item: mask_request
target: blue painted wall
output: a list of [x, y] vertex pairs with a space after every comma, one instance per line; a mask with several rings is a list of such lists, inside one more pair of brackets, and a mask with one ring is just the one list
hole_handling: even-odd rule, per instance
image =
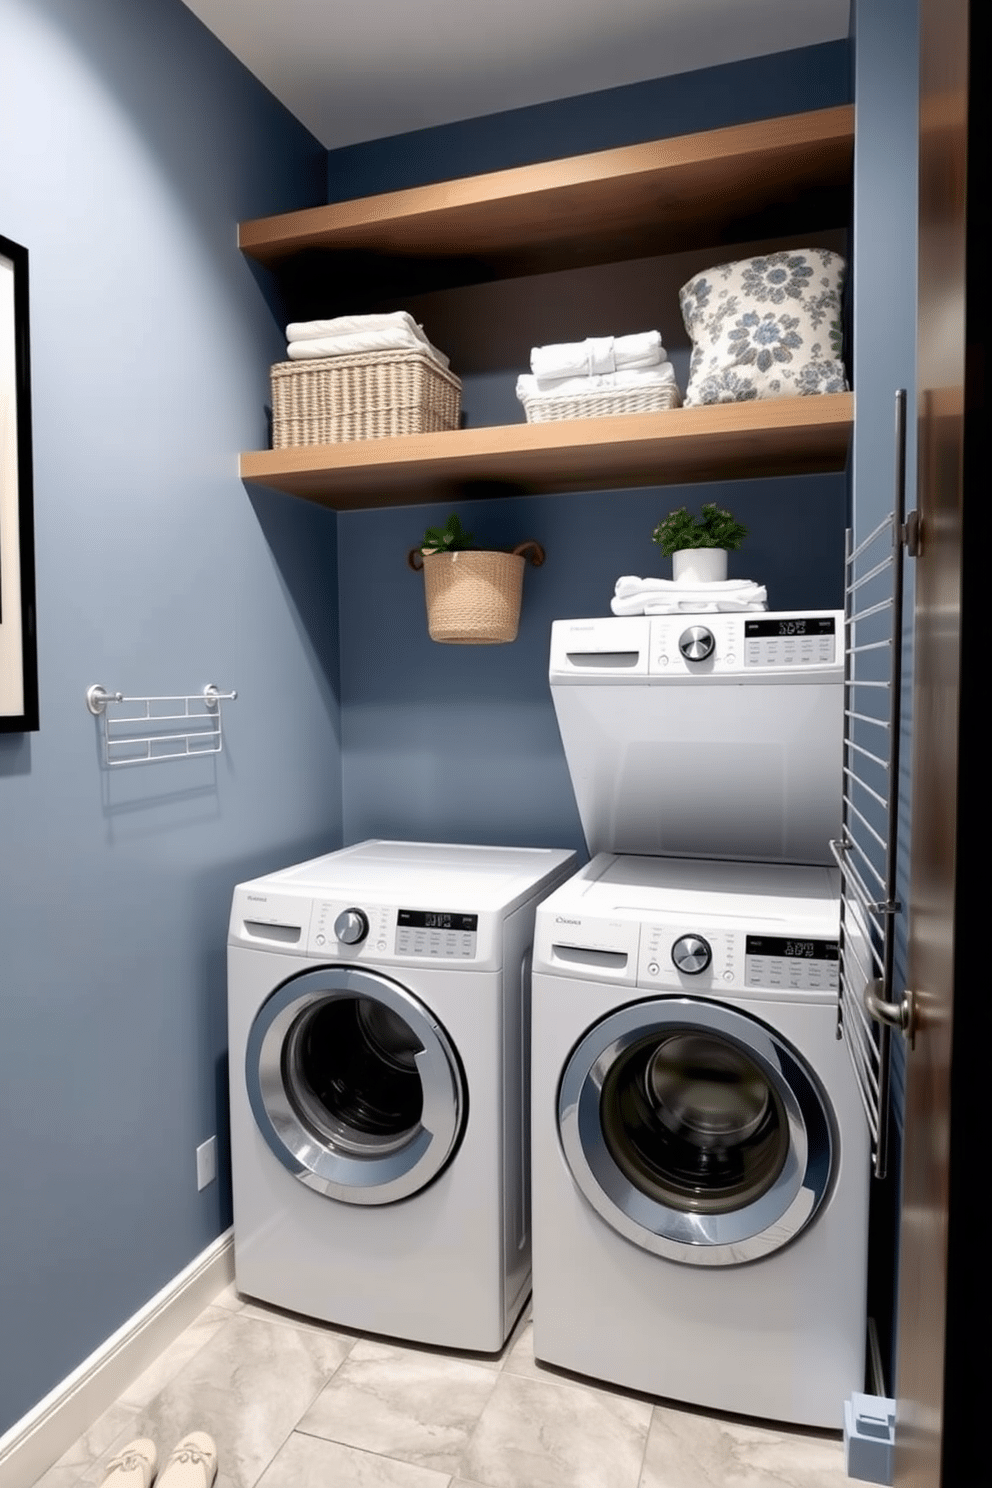
[[[894, 400], [896, 389], [907, 389], [906, 509], [916, 505], [916, 338], [918, 190], [919, 17], [917, 0], [860, 0], [856, 5], [856, 110], [854, 264], [854, 368], [857, 408], [853, 453], [853, 526], [856, 543], [867, 537], [893, 508], [896, 458]], [[904, 1046], [893, 1034], [889, 1174], [884, 1184], [874, 1183], [869, 1307], [878, 1324], [889, 1393], [899, 1384], [893, 1380], [897, 1230], [904, 1090]], [[907, 559], [903, 630], [903, 709], [901, 730], [900, 815], [900, 853], [897, 865], [897, 895], [904, 906], [908, 903], [910, 804], [913, 561]], [[906, 911], [896, 921], [895, 968], [896, 992], [906, 986]]]
[[[780, 608], [841, 606], [847, 481], [843, 474], [618, 492], [592, 492], [344, 513], [339, 518], [344, 823], [346, 840], [386, 835], [571, 848], [586, 853], [546, 678], [551, 620], [607, 614], [617, 576], [671, 573], [651, 539], [652, 529], [669, 510], [684, 504], [697, 511], [705, 499], [729, 505], [751, 531], [745, 547], [730, 557], [730, 575], [767, 583], [771, 603]], [[533, 538], [546, 547], [546, 564], [526, 570], [520, 631], [514, 644], [489, 647], [438, 645], [428, 638], [423, 579], [406, 568], [405, 553], [454, 508], [479, 544], [506, 547]]]
[[[235, 246], [237, 219], [321, 200], [326, 152], [209, 35], [178, 0], [0, 0], [0, 230], [30, 250], [41, 732], [0, 738], [0, 1435], [211, 1241], [231, 1220], [226, 1161], [225, 931], [232, 885], [247, 875], [341, 844], [335, 518], [321, 509], [264, 492], [249, 498], [237, 476], [237, 451], [264, 442], [268, 364], [280, 354], [279, 328]], [[198, 689], [211, 680], [240, 694], [225, 710], [225, 751], [219, 758], [101, 771], [95, 723], [83, 703], [88, 684], [156, 696]], [[221, 1182], [197, 1194], [193, 1149], [215, 1131], [221, 1140]]]
[[852, 101], [852, 52], [848, 41], [835, 42], [719, 66], [421, 130], [328, 152], [328, 201], [335, 201], [624, 145], [837, 105]]

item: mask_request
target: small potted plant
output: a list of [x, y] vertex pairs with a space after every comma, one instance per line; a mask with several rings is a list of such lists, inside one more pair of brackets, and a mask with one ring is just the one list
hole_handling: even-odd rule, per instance
[[525, 561], [539, 567], [544, 561], [544, 550], [535, 542], [524, 542], [510, 552], [475, 548], [472, 534], [465, 530], [457, 513], [452, 513], [443, 527], [428, 527], [420, 545], [408, 554], [409, 567], [424, 572], [429, 636], [436, 642], [459, 644], [496, 644], [514, 641], [518, 630]]
[[694, 584], [724, 581], [727, 576], [727, 553], [738, 548], [749, 532], [730, 512], [712, 503], [705, 503], [698, 518], [682, 507], [671, 512], [655, 527], [652, 537], [665, 557], [672, 557], [674, 580]]

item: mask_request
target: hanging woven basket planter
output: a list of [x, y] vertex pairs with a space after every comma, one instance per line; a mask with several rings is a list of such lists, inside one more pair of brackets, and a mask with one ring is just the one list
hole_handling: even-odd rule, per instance
[[408, 556], [409, 566], [416, 571], [423, 570], [429, 635], [435, 642], [453, 644], [500, 644], [514, 641], [518, 632], [524, 570], [526, 561], [537, 567], [544, 563], [545, 553], [539, 543], [529, 541], [519, 545], [510, 553], [487, 550], [463, 550], [441, 553], [412, 549]]

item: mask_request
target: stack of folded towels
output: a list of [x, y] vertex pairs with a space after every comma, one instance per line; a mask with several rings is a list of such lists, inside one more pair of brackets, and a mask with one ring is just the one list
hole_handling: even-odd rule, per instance
[[615, 337], [610, 336], [533, 348], [530, 357], [531, 373], [518, 376], [516, 392], [521, 401], [535, 396], [589, 394], [642, 387], [648, 384], [675, 384], [674, 371], [657, 330]]
[[430, 342], [420, 325], [404, 310], [379, 314], [347, 315], [330, 319], [289, 323], [286, 328], [288, 358], [293, 361], [322, 358], [349, 357], [372, 352], [403, 350], [418, 350], [428, 355], [440, 365], [447, 368], [450, 360]]
[[767, 592], [765, 587], [748, 580], [732, 580], [703, 583], [685, 583], [673, 580], [624, 576], [617, 580], [611, 606], [612, 614], [623, 616], [742, 611], [762, 611], [767, 609]]

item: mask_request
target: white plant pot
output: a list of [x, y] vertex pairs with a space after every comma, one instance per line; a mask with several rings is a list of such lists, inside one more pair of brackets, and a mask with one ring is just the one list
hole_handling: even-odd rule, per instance
[[727, 550], [716, 548], [681, 549], [672, 554], [673, 578], [676, 582], [695, 585], [706, 583], [721, 582], [727, 580]]

